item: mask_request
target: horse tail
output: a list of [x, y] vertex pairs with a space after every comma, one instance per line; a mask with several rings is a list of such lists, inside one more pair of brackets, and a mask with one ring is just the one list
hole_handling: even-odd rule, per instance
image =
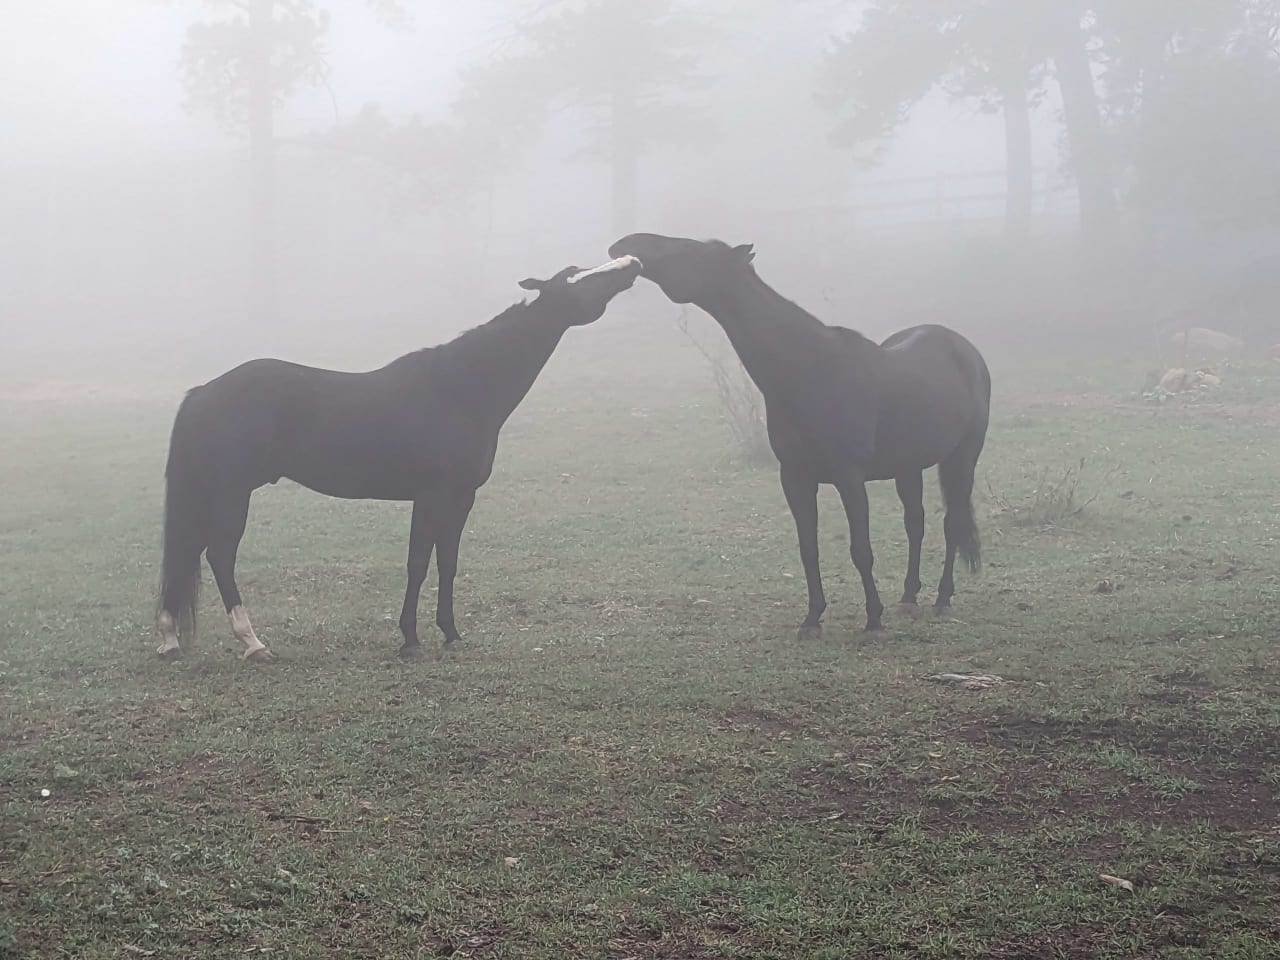
[[939, 464], [939, 480], [945, 507], [944, 526], [947, 539], [956, 545], [959, 555], [972, 573], [981, 570], [981, 542], [972, 502], [972, 494], [977, 456], [982, 447], [979, 442], [977, 452], [973, 451], [972, 444], [966, 444]]
[[191, 391], [186, 395], [175, 416], [165, 473], [166, 479], [160, 607], [173, 617], [180, 636], [194, 639], [196, 630], [196, 609], [200, 585], [201, 555], [207, 543], [208, 498], [191, 455]]
[[972, 502], [976, 465], [984, 446], [988, 424], [992, 384], [989, 369], [980, 352], [962, 336], [952, 333], [952, 353], [974, 389], [975, 419], [966, 438], [953, 452], [938, 465], [938, 474], [945, 507], [944, 528], [948, 542], [954, 544], [961, 558], [972, 573], [981, 570], [981, 542]]

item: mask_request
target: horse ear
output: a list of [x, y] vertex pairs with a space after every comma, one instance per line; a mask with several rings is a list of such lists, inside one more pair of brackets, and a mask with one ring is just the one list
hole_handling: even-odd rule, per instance
[[549, 279], [543, 280], [532, 278], [527, 278], [518, 282], [519, 286], [526, 290], [539, 291], [544, 291], [552, 286], [565, 281], [582, 270], [576, 266], [569, 266], [559, 271]]
[[734, 247], [733, 252], [743, 258], [744, 262], [749, 263], [754, 259], [753, 243], [745, 243]]

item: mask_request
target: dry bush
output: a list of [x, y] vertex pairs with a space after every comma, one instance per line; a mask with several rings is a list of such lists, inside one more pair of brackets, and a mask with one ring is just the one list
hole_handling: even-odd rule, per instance
[[1082, 457], [1078, 462], [1056, 470], [1048, 466], [1042, 469], [1032, 490], [1024, 496], [1012, 497], [998, 493], [993, 489], [989, 477], [987, 481], [988, 498], [995, 516], [1004, 518], [1014, 526], [1055, 526], [1079, 515], [1100, 496], [1102, 483], [1116, 472], [1114, 468], [1097, 480], [1098, 488], [1087, 494], [1081, 490], [1087, 460]]
[[676, 325], [708, 362], [727, 422], [738, 445], [746, 459], [754, 463], [764, 463], [772, 460], [772, 452], [768, 439], [763, 397], [731, 348], [723, 344], [716, 347], [711, 346], [693, 332], [690, 325], [691, 311], [687, 308], [681, 309]]

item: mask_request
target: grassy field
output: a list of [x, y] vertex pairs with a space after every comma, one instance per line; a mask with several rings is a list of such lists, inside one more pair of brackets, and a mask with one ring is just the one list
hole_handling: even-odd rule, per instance
[[[1231, 372], [1222, 388], [1198, 401], [1143, 402], [1143, 363], [1074, 366], [992, 357], [997, 399], [978, 484], [987, 563], [983, 576], [960, 575], [953, 619], [891, 620], [889, 642], [861, 643], [861, 597], [835, 492], [823, 490], [822, 549], [831, 607], [820, 643], [796, 643], [805, 595], [793, 530], [773, 468], [739, 461], [699, 356], [609, 325], [573, 334], [511, 422], [464, 539], [457, 608], [466, 646], [440, 659], [405, 665], [395, 657], [409, 510], [403, 505], [330, 501], [286, 484], [258, 493], [241, 557], [240, 586], [276, 664], [241, 664], [206, 570], [200, 642], [181, 662], [152, 657], [163, 456], [181, 383], [126, 390], [27, 381], [7, 388], [0, 422], [0, 957], [26, 957], [885, 958], [1271, 958], [1280, 956], [1280, 483], [1280, 371]], [[904, 573], [905, 540], [891, 484], [871, 490], [878, 581], [894, 598]], [[939, 499], [930, 478], [925, 580], [935, 584], [941, 561]], [[924, 679], [943, 670], [994, 672], [1008, 682], [979, 691]]]

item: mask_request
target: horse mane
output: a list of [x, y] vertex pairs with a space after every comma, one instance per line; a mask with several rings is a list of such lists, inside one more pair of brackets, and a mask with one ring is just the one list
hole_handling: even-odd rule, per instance
[[462, 332], [449, 341], [417, 349], [392, 360], [384, 369], [439, 356], [446, 356], [457, 353], [468, 354], [477, 349], [483, 351], [489, 342], [497, 338], [516, 322], [516, 316], [523, 313], [532, 304], [526, 299], [522, 299], [487, 321]]
[[827, 324], [828, 329], [838, 332], [839, 334], [855, 338], [861, 344], [876, 345], [875, 341], [861, 332], [852, 328], [834, 324]]
[[[779, 314], [778, 319], [782, 324], [815, 330], [834, 330], [857, 338], [869, 344], [875, 343], [859, 331], [836, 324], [828, 324], [802, 307], [797, 303], [781, 294], [759, 276], [753, 264], [747, 262], [746, 267], [747, 273], [758, 293], [763, 293], [766, 298], [772, 301], [770, 305], [772, 311]], [[733, 250], [725, 241], [713, 239], [706, 242], [727, 253]]]

